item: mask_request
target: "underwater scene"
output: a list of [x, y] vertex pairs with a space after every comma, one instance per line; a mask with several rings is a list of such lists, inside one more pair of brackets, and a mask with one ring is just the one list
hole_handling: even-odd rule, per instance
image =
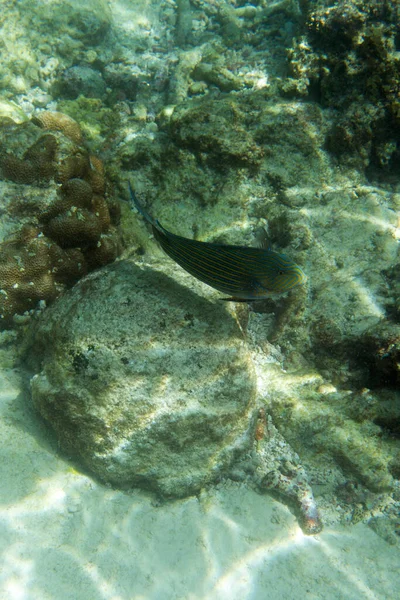
[[400, 0], [0, 0], [0, 600], [395, 600], [400, 589]]

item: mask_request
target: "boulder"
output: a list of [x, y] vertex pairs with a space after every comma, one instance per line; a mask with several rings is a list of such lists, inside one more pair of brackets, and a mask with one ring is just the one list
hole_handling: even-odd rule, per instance
[[[156, 264], [136, 264], [130, 260], [122, 260], [90, 274], [45, 311], [31, 333], [27, 345], [28, 360], [35, 372], [31, 382], [33, 404], [56, 432], [61, 446], [70, 456], [78, 458], [102, 480], [123, 488], [137, 486], [152, 490], [164, 497], [182, 497], [196, 492], [206, 484], [218, 479], [226, 473], [233, 459], [250, 448], [254, 432], [255, 377], [240, 329], [225, 303], [220, 302], [215, 293], [168, 261], [163, 262], [161, 267]], [[174, 278], [164, 272], [169, 269]]]

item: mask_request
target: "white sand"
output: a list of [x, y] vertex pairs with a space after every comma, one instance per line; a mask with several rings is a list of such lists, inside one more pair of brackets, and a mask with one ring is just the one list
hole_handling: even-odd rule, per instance
[[287, 508], [269, 497], [259, 495], [242, 485], [230, 483], [202, 494], [201, 499], [193, 498], [157, 507], [153, 498], [140, 492], [125, 493], [108, 489], [75, 470], [57, 454], [56, 445], [30, 406], [28, 397], [21, 392], [20, 377], [16, 371], [4, 370], [0, 376], [0, 433], [2, 457], [0, 464], [0, 600], [220, 600], [383, 599], [400, 598], [400, 558], [398, 550], [390, 546], [365, 525], [327, 529], [315, 537], [305, 537]]

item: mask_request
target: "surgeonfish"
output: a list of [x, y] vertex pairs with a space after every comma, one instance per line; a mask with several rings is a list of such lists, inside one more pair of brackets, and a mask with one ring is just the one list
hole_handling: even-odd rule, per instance
[[166, 230], [157, 220], [150, 216], [137, 199], [130, 183], [129, 185], [130, 196], [133, 204], [146, 221], [151, 224], [154, 236], [162, 248], [172, 259], [193, 276], [210, 286], [228, 295], [224, 300], [230, 301], [249, 302], [265, 298], [272, 293], [283, 293], [305, 282], [306, 277], [302, 269], [287, 256], [265, 248], [247, 247], [235, 245], [226, 245], [197, 241], [174, 234]]

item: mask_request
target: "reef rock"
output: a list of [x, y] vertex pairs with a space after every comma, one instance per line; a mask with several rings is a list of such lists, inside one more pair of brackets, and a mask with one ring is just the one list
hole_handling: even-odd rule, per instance
[[71, 36], [71, 38], [80, 40], [87, 45], [97, 44], [102, 40], [110, 28], [111, 18], [111, 11], [106, 0], [86, 0], [84, 3], [77, 0], [68, 0], [61, 2], [49, 2], [46, 0], [22, 0], [20, 3], [22, 9], [30, 12], [32, 21], [36, 27], [40, 29], [42, 33], [49, 33], [53, 34], [55, 30]]
[[399, 151], [397, 143], [400, 121], [399, 81], [397, 27], [399, 16], [398, 2], [381, 3], [370, 0], [362, 2], [338, 0], [334, 2], [325, 0], [317, 3], [310, 2], [305, 8], [306, 34], [296, 40], [289, 52], [289, 68], [293, 77], [286, 80], [281, 90], [288, 95], [307, 96], [327, 108], [333, 109], [331, 126], [327, 136], [326, 147], [339, 163], [354, 167], [361, 171], [365, 169], [368, 177], [375, 177], [381, 173], [394, 174], [398, 173]]
[[[63, 449], [70, 455], [78, 458], [104, 481], [122, 487], [139, 486], [156, 492], [165, 497], [181, 497], [198, 491], [201, 487], [226, 473], [232, 461], [250, 448], [254, 440], [256, 384], [252, 366], [239, 327], [224, 304], [204, 295], [205, 286], [192, 278], [186, 287], [188, 275], [166, 261], [161, 268], [123, 260], [101, 269], [82, 280], [42, 315], [28, 342], [29, 362], [36, 372], [31, 381], [32, 398], [35, 406], [55, 430]], [[172, 269], [174, 280], [169, 276], [168, 269]]]

